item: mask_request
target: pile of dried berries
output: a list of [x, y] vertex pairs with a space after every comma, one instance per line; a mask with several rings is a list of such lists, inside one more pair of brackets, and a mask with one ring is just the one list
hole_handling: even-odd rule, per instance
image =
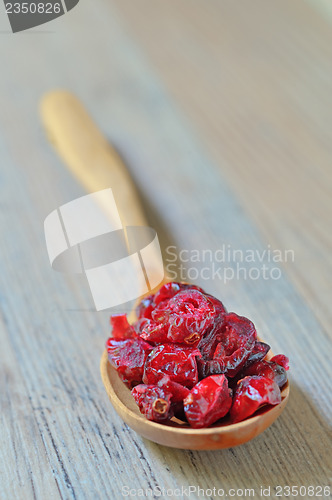
[[228, 414], [231, 422], [239, 422], [253, 415], [256, 410], [263, 405], [275, 405], [281, 402], [281, 387], [287, 382], [288, 358], [280, 354], [267, 361], [265, 358], [270, 348], [266, 343], [258, 341], [255, 326], [249, 319], [228, 312], [219, 300], [193, 285], [173, 282], [163, 285], [155, 295], [151, 295], [142, 300], [137, 309], [137, 321], [130, 326], [125, 315], [111, 316], [112, 335], [106, 343], [110, 364], [117, 369], [120, 378], [128, 385], [141, 412], [149, 420], [164, 422], [175, 416], [188, 422], [193, 428], [207, 427]]

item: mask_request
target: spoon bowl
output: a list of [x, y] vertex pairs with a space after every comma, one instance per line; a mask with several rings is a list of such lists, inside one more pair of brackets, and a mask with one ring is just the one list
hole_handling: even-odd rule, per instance
[[[198, 429], [193, 429], [186, 423], [174, 417], [167, 423], [161, 424], [147, 420], [140, 412], [129, 389], [121, 380], [116, 371], [109, 363], [106, 349], [102, 356], [100, 366], [102, 379], [109, 398], [115, 410], [127, 425], [144, 437], [159, 444], [177, 448], [195, 450], [208, 450], [234, 447], [244, 443], [256, 437], [273, 423], [278, 417], [286, 406], [289, 395], [289, 383], [287, 382], [281, 392], [282, 402], [274, 406], [264, 406], [251, 417], [239, 423], [231, 424], [228, 418], [224, 418], [221, 423], [216, 423], [208, 428]], [[267, 356], [268, 360], [273, 356], [272, 352]]]

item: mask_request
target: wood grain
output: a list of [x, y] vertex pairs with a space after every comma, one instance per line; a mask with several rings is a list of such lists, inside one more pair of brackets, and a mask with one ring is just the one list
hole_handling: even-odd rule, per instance
[[[50, 23], [48, 33], [1, 34], [4, 48], [0, 55], [4, 74], [0, 81], [0, 218], [1, 232], [0, 287], [1, 397], [0, 467], [1, 499], [63, 499], [122, 498], [122, 486], [180, 488], [194, 485], [204, 488], [254, 488], [258, 499], [260, 486], [328, 484], [330, 474], [329, 426], [331, 417], [330, 382], [330, 261], [331, 239], [328, 231], [331, 140], [330, 80], [331, 20], [306, 2], [268, 2], [253, 0], [248, 10], [236, 2], [163, 1], [117, 2], [106, 0], [98, 2], [81, 2], [69, 14]], [[55, 273], [48, 263], [43, 233], [43, 218], [60, 205], [86, 193], [48, 146], [38, 116], [38, 103], [42, 93], [57, 86], [76, 92], [98, 124], [122, 155], [135, 180], [148, 213], [149, 223], [157, 229], [162, 245], [175, 244], [180, 249], [218, 249], [223, 242], [239, 249], [295, 248], [295, 262], [284, 265], [279, 280], [232, 280], [225, 285], [219, 278], [200, 284], [221, 298], [228, 307], [250, 317], [273, 349], [290, 355], [292, 392], [288, 406], [276, 423], [254, 441], [230, 450], [195, 452], [170, 449], [142, 439], [121, 422], [110, 405], [100, 379], [99, 361], [108, 332], [108, 313], [95, 313], [86, 282], [80, 277]], [[27, 65], [38, 57], [38, 71]]]
[[200, 0], [193, 0], [189, 9], [184, 1], [152, 2], [145, 0], [134, 4], [129, 0], [124, 0], [118, 7], [130, 25], [131, 33], [139, 40], [172, 96], [188, 117], [194, 130], [200, 138], [261, 232], [264, 239], [276, 248], [294, 248], [296, 257], [293, 265], [287, 267], [287, 272], [325, 330], [329, 331], [332, 318], [329, 302], [330, 276], [325, 266], [317, 263], [318, 258], [331, 267], [331, 164], [332, 142], [329, 111], [332, 105], [331, 90], [332, 35], [331, 26], [331, 4], [323, 0], [313, 1], [311, 5], [304, 2], [283, 0], [276, 2], [254, 1], [248, 10], [238, 2], [211, 0], [207, 9], [202, 9]]

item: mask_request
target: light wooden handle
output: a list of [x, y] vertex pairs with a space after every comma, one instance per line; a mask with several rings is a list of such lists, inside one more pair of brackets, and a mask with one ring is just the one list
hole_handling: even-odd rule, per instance
[[123, 225], [148, 225], [134, 184], [120, 156], [104, 137], [78, 99], [72, 93], [62, 90], [54, 90], [43, 96], [40, 107], [41, 117], [49, 138], [61, 158], [88, 191], [93, 192], [111, 187]]

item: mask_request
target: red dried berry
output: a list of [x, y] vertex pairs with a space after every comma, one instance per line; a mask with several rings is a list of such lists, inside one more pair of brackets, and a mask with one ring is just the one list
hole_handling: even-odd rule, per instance
[[220, 300], [213, 296], [208, 294], [205, 294], [206, 297], [211, 301], [214, 306], [215, 310], [215, 315], [218, 316], [222, 315], [227, 314], [227, 311], [223, 304]]
[[179, 292], [183, 290], [194, 289], [204, 293], [204, 292], [200, 287], [193, 285], [185, 283], [174, 282], [170, 282], [163, 285], [158, 291], [155, 295], [154, 299], [154, 303], [156, 306], [160, 303], [169, 300]]
[[184, 410], [183, 405], [183, 401], [190, 392], [188, 388], [176, 382], [172, 381], [168, 375], [164, 375], [158, 382], [157, 385], [166, 391], [166, 392], [171, 394], [171, 408], [174, 415], [183, 420], [185, 420]]
[[243, 370], [243, 376], [257, 375], [269, 378], [277, 383], [280, 388], [287, 382], [287, 375], [286, 371], [283, 367], [272, 361], [261, 360], [254, 363], [250, 365], [250, 366]]
[[199, 380], [201, 380], [209, 376], [213, 375], [222, 374], [224, 373], [226, 369], [224, 363], [217, 360], [206, 360], [200, 357], [197, 357], [196, 359], [198, 371]]
[[[271, 347], [267, 344], [256, 340], [253, 349], [244, 365], [241, 369], [236, 375], [236, 376], [229, 380], [230, 385], [233, 389], [239, 380], [243, 378], [247, 375], [247, 369], [255, 363], [260, 361], [264, 359]], [[255, 373], [250, 373], [251, 376]]]
[[200, 354], [198, 349], [180, 346], [173, 344], [165, 344], [154, 348], [147, 358], [145, 365], [143, 377], [143, 382], [147, 384], [156, 384], [165, 374], [169, 376], [171, 380], [185, 386], [190, 388], [197, 383], [198, 379], [197, 365], [195, 357]]
[[182, 402], [189, 393], [190, 391], [188, 388], [178, 383], [173, 381], [168, 375], [164, 375], [159, 381], [158, 379], [157, 385], [172, 395], [172, 403], [177, 403]]
[[211, 300], [197, 290], [190, 289], [179, 292], [171, 299], [167, 302], [162, 302], [156, 307], [152, 313], [152, 318], [156, 323], [165, 325], [167, 328], [167, 338], [169, 342], [180, 343], [193, 346], [197, 345], [204, 334], [212, 325], [215, 317], [215, 308]]
[[150, 320], [146, 318], [141, 318], [134, 322], [132, 325], [137, 335], [140, 336], [142, 331], [144, 327]]
[[282, 354], [278, 354], [278, 355], [273, 356], [270, 361], [273, 362], [274, 362], [281, 366], [287, 371], [289, 370], [289, 358], [286, 356]]
[[265, 404], [275, 405], [281, 403], [281, 395], [280, 390], [276, 382], [268, 378], [261, 376], [248, 376], [238, 382], [232, 406], [230, 412], [230, 416], [233, 423], [241, 421], [253, 415], [258, 408]]
[[240, 370], [246, 362], [252, 352], [257, 336], [256, 330], [254, 324], [247, 318], [239, 316], [234, 313], [230, 313], [225, 316], [223, 328], [223, 336], [221, 341], [217, 346], [214, 353], [213, 358], [224, 364], [225, 368], [224, 372], [230, 377], [234, 377]]
[[116, 340], [110, 337], [106, 343], [106, 348], [108, 352], [108, 358], [111, 364], [117, 371], [121, 379], [130, 387], [132, 387], [142, 382], [144, 367], [146, 359], [152, 348], [149, 344], [138, 338], [123, 340]]
[[154, 307], [155, 307], [154, 302], [154, 295], [150, 295], [144, 298], [143, 298], [139, 304], [136, 309], [136, 315], [138, 319], [146, 318], [151, 319], [151, 313]]
[[233, 377], [240, 371], [247, 361], [254, 347], [257, 336], [256, 330], [253, 323], [245, 317], [238, 316], [234, 313], [229, 313], [219, 318], [213, 327], [198, 345], [203, 359], [199, 361], [200, 377], [204, 377], [218, 373], [224, 373], [229, 377]]
[[133, 338], [137, 336], [135, 331], [132, 325], [130, 325], [127, 319], [127, 314], [118, 314], [110, 316], [110, 321], [112, 328], [112, 337], [117, 340], [124, 340], [129, 338]]
[[232, 404], [231, 392], [228, 386], [227, 378], [223, 375], [213, 375], [202, 380], [192, 388], [189, 395], [184, 400], [184, 409], [186, 417], [191, 427], [198, 428], [207, 427], [215, 422], [227, 414]]
[[151, 385], [139, 384], [131, 392], [142, 414], [144, 414], [147, 419], [158, 422], [163, 422], [169, 419], [173, 414], [171, 408], [171, 394], [159, 387], [155, 385]]
[[168, 330], [168, 326], [162, 323], [158, 323], [147, 318], [141, 326], [140, 331], [140, 336], [145, 340], [149, 342], [156, 343], [161, 343], [168, 342], [167, 335]]
[[203, 359], [208, 360], [213, 359], [213, 355], [217, 345], [222, 340], [223, 336], [223, 327], [225, 323], [225, 315], [221, 315], [216, 317], [212, 326], [205, 334], [202, 338], [197, 347], [199, 349]]
[[269, 345], [263, 342], [257, 341], [255, 341], [253, 349], [250, 354], [247, 361], [246, 362], [245, 367], [250, 365], [253, 363], [264, 359], [270, 349]]

